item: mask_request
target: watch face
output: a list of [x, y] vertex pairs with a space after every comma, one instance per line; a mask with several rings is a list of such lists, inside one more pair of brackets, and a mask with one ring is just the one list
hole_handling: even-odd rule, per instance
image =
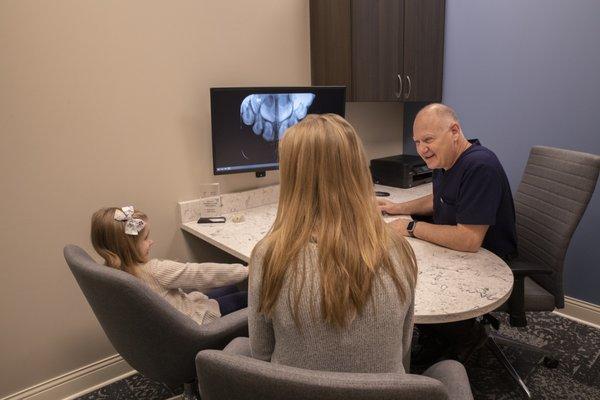
[[413, 228], [414, 230], [415, 221], [410, 221], [407, 226], [407, 230], [412, 232]]

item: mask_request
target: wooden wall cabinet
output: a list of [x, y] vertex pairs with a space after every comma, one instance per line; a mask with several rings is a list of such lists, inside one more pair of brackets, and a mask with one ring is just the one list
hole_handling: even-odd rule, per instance
[[347, 85], [348, 101], [385, 101], [430, 102], [441, 101], [444, 45], [445, 0], [310, 0], [311, 75], [313, 85]]

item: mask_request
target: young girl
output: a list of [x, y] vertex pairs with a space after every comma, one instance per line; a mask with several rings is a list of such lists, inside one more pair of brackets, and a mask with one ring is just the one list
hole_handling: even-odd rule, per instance
[[[242, 281], [248, 277], [248, 269], [240, 264], [198, 263], [183, 263], [167, 260], [150, 259], [149, 252], [154, 242], [149, 237], [150, 230], [148, 218], [144, 213], [130, 206], [121, 208], [112, 207], [99, 209], [92, 217], [91, 240], [94, 248], [105, 261], [107, 266], [125, 271], [141, 279], [181, 312], [187, 315], [199, 324], [208, 323], [222, 316], [247, 306], [247, 292], [237, 290], [236, 286], [228, 286]], [[207, 295], [202, 293], [214, 289]], [[184, 290], [192, 290], [188, 294]]]

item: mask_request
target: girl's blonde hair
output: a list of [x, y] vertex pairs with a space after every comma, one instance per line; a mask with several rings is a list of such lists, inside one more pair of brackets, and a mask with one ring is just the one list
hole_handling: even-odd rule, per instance
[[[125, 233], [125, 221], [114, 220], [115, 210], [121, 209], [116, 207], [109, 207], [98, 210], [93, 214], [91, 222], [91, 239], [93, 246], [96, 251], [105, 261], [107, 266], [125, 271], [135, 275], [135, 266], [147, 262], [144, 256], [140, 252], [138, 248], [138, 243], [144, 238], [147, 227], [145, 227], [136, 235], [129, 235]], [[134, 218], [141, 219], [147, 222], [148, 218], [146, 214], [139, 210], [135, 210], [132, 216]]]
[[[265, 240], [265, 253], [259, 305], [259, 312], [270, 315], [277, 301], [286, 275], [290, 277], [294, 293], [292, 316], [299, 327], [298, 307], [305, 274], [297, 268], [301, 263], [299, 256], [311, 240], [317, 242], [321, 291], [321, 312], [326, 321], [337, 327], [344, 327], [362, 309], [371, 296], [373, 281], [383, 271], [391, 277], [402, 301], [412, 294], [416, 281], [417, 269], [415, 256], [409, 244], [384, 223], [377, 206], [372, 182], [361, 142], [353, 127], [342, 117], [333, 114], [309, 115], [302, 121], [287, 130], [279, 145], [280, 179], [280, 194], [276, 220]], [[390, 257], [394, 252], [402, 270], [398, 273]]]

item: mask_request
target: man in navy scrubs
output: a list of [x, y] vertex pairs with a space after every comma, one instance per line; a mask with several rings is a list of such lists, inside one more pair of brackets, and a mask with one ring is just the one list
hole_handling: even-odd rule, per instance
[[[413, 128], [413, 137], [418, 153], [433, 172], [433, 194], [406, 203], [395, 203], [385, 200], [378, 200], [381, 211], [390, 214], [431, 216], [433, 223], [421, 221], [416, 217], [414, 221], [399, 219], [389, 223], [401, 234], [414, 237], [456, 250], [475, 253], [482, 246], [507, 261], [516, 256], [517, 246], [514, 206], [510, 186], [503, 168], [495, 154], [477, 141], [469, 142], [464, 136], [456, 113], [449, 107], [442, 104], [431, 104], [422, 109], [416, 116]], [[434, 330], [454, 339], [450, 345], [455, 348], [455, 356], [463, 361], [470, 356], [474, 348], [482, 344], [486, 332], [473, 319], [456, 324], [443, 324]]]
[[470, 143], [464, 136], [456, 114], [451, 108], [442, 104], [431, 104], [422, 109], [416, 116], [413, 128], [413, 137], [418, 153], [433, 172], [433, 194], [406, 203], [395, 203], [385, 200], [378, 200], [380, 209], [387, 214], [396, 214], [432, 216], [433, 223], [418, 221], [411, 223], [404, 219], [396, 220], [390, 223], [397, 231], [406, 236], [413, 236], [446, 247], [460, 251], [475, 252], [481, 247], [486, 248], [507, 261], [516, 255], [516, 238], [514, 205], [508, 180], [501, 164], [493, 152], [476, 142]]

